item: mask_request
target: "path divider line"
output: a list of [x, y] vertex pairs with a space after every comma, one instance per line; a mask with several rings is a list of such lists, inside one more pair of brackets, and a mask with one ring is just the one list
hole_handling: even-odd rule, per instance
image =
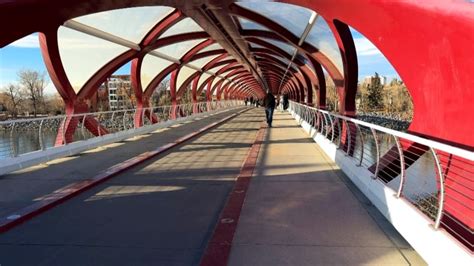
[[266, 126], [262, 123], [254, 142], [249, 152], [238, 176], [231, 192], [228, 197], [225, 205], [219, 216], [219, 218], [210, 240], [207, 245], [200, 262], [200, 266], [223, 266], [227, 265], [231, 250], [232, 244], [246, 195], [257, 161], [260, 148], [264, 140], [266, 133]]
[[125, 161], [112, 166], [100, 172], [92, 178], [70, 184], [55, 191], [47, 195], [40, 197], [38, 201], [5, 217], [0, 217], [0, 233], [5, 232], [22, 223], [42, 213], [91, 188], [129, 169], [171, 149], [195, 137], [200, 134], [221, 124], [251, 109], [245, 109], [231, 115], [227, 116], [220, 120], [212, 123], [193, 132], [177, 139], [174, 141], [161, 146], [154, 150], [142, 153]]

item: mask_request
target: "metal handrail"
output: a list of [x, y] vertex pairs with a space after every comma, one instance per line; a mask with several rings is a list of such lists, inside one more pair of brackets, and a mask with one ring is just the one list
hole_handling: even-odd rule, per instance
[[[366, 127], [375, 129], [375, 130], [396, 136], [405, 139], [425, 145], [457, 156], [465, 158], [469, 160], [474, 160], [474, 152], [432, 140], [428, 139], [418, 136], [403, 132], [398, 131], [377, 125], [366, 122], [353, 118], [337, 114], [324, 110], [309, 106], [305, 106], [303, 107], [313, 109], [319, 112], [343, 119]], [[295, 102], [291, 103], [298, 105], [303, 105]]]
[[[104, 132], [115, 133], [122, 131], [135, 129], [139, 127], [153, 125], [155, 122], [160, 123], [173, 119], [171, 112], [176, 112], [176, 119], [189, 116], [198, 113], [202, 113], [243, 105], [243, 101], [233, 100], [222, 101], [218, 104], [214, 102], [204, 102], [165, 106], [95, 112], [81, 113], [69, 115], [63, 115], [33, 118], [8, 120], [0, 122], [0, 160], [10, 158], [16, 157], [22, 154], [35, 151], [45, 150], [53, 145], [66, 145], [70, 143], [95, 137], [106, 136]], [[97, 125], [93, 128], [87, 125], [89, 119], [96, 119]], [[77, 125], [77, 129], [73, 133], [69, 124]], [[55, 133], [56, 140], [50, 140]], [[20, 135], [21, 132], [27, 132], [25, 136]], [[23, 140], [20, 144], [17, 143], [20, 138]], [[140, 122], [134, 119], [142, 120]], [[149, 121], [145, 121], [148, 117]], [[194, 106], [198, 107], [193, 109]]]

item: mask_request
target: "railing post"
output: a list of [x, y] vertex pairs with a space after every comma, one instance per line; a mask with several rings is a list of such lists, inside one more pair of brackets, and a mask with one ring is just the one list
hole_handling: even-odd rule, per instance
[[377, 133], [376, 133], [375, 129], [371, 128], [371, 130], [374, 140], [376, 147], [376, 167], [374, 175], [372, 178], [377, 180], [378, 176], [380, 161], [380, 149], [378, 141]]
[[[347, 156], [350, 156], [351, 144], [352, 144], [351, 141], [351, 134], [349, 126], [347, 120], [343, 119], [343, 122], [345, 126], [348, 136], [348, 143], [346, 153]], [[341, 135], [340, 138], [341, 140]]]
[[163, 108], [163, 116], [166, 116], [166, 121], [172, 120], [171, 119], [171, 107], [167, 106], [166, 106], [164, 107]]
[[115, 115], [115, 111], [113, 111], [112, 114], [110, 121], [111, 125], [111, 128], [114, 129], [115, 129], [114, 122]]
[[[335, 117], [335, 121], [333, 122], [337, 123], [338, 133], [338, 142], [337, 147], [340, 148], [341, 142], [342, 138], [341, 140], [341, 135], [342, 131], [341, 126], [339, 122], [339, 118]], [[335, 134], [334, 132], [333, 136]]]
[[84, 127], [85, 129], [85, 124], [84, 126], [86, 117], [85, 113], [83, 116], [81, 128], [81, 133], [83, 137], [84, 141], [86, 139], [85, 132]]
[[320, 128], [321, 124], [319, 113], [320, 112], [316, 109], [314, 114], [315, 116], [315, 126], [316, 132], [318, 132]]
[[18, 155], [18, 148], [15, 141], [16, 135], [14, 134], [16, 127], [16, 123], [14, 122], [11, 129], [10, 134], [11, 147], [11, 151], [12, 157], [17, 157]]
[[431, 152], [434, 158], [438, 173], [440, 186], [439, 192], [438, 207], [438, 212], [436, 216], [434, 227], [436, 229], [438, 229], [440, 225], [443, 214], [444, 209], [445, 193], [445, 186], [444, 177], [441, 165], [438, 157], [436, 152], [434, 148], [430, 147]]
[[126, 121], [127, 110], [125, 110], [123, 116], [123, 130], [127, 130]]
[[[330, 120], [332, 134], [331, 135], [331, 142], [333, 142], [334, 138], [334, 124], [330, 114], [328, 114], [329, 122]], [[327, 133], [326, 136], [327, 138]]]
[[[68, 116], [66, 115], [63, 120], [62, 125], [62, 127], [61, 132], [62, 130], [63, 145], [66, 145], [67, 144], [66, 137], [66, 123]], [[72, 120], [72, 116], [71, 114], [71, 118]]]
[[153, 121], [153, 113], [154, 115], [153, 111], [153, 107], [150, 107], [149, 113], [149, 117], [150, 125], [154, 124]]
[[102, 135], [101, 128], [100, 117], [100, 113], [97, 117], [97, 129], [98, 133], [97, 131], [99, 137], [103, 136]]
[[397, 192], [397, 198], [400, 198], [402, 193], [405, 181], [405, 166], [403, 150], [398, 137], [392, 135], [396, 143], [397, 148], [399, 153], [400, 167], [400, 183], [399, 188]]
[[321, 119], [320, 119], [321, 121], [320, 132], [322, 135], [324, 131], [325, 137], [327, 136], [327, 131], [326, 133], [325, 129], [327, 126], [327, 121], [325, 115], [321, 112], [318, 113], [318, 114]]
[[43, 151], [47, 149], [46, 148], [44, 144], [43, 134], [42, 130], [44, 121], [46, 120], [42, 119], [39, 126], [38, 138], [39, 138], [40, 149]]
[[362, 166], [362, 164], [364, 153], [364, 138], [361, 130], [359, 125], [356, 122], [355, 126], [356, 124], [356, 129], [359, 133], [360, 138], [361, 142], [361, 155], [359, 163], [357, 166]]

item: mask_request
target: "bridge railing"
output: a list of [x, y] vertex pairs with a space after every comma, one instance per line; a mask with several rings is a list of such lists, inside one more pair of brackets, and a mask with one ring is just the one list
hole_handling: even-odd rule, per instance
[[290, 102], [290, 110], [314, 129], [321, 136], [335, 145], [350, 160], [354, 167], [362, 167], [369, 172], [372, 179], [379, 181], [392, 190], [394, 195], [398, 198], [409, 202], [429, 219], [434, 229], [443, 228], [472, 251], [473, 247], [474, 204], [474, 153], [470, 151], [407, 133], [394, 130], [359, 120], [294, 102]]
[[135, 129], [145, 126], [154, 125], [198, 114], [210, 112], [233, 107], [244, 104], [240, 101], [232, 100], [227, 101], [211, 102], [206, 102], [154, 107], [139, 109], [133, 109], [65, 115], [27, 119], [9, 120], [0, 122], [0, 162], [4, 159], [11, 159], [27, 153], [44, 150], [56, 146], [61, 146], [106, 135]]

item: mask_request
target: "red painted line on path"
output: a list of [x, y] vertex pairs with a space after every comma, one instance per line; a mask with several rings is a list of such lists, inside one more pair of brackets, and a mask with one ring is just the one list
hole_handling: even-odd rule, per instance
[[154, 150], [142, 153], [125, 161], [112, 166], [91, 178], [68, 185], [40, 198], [40, 200], [5, 217], [0, 217], [0, 233], [5, 232], [18, 225], [42, 213], [91, 188], [135, 166], [176, 146], [206, 131], [231, 119], [244, 112], [250, 109], [245, 109], [234, 114], [228, 116], [218, 121], [212, 123], [198, 130], [179, 138], [173, 142], [160, 146]]
[[257, 133], [255, 141], [250, 150], [238, 176], [233, 188], [219, 217], [217, 224], [204, 252], [200, 262], [200, 266], [223, 266], [227, 265], [232, 245], [233, 238], [236, 230], [245, 198], [256, 164], [261, 144], [265, 138], [266, 127], [262, 126]]

